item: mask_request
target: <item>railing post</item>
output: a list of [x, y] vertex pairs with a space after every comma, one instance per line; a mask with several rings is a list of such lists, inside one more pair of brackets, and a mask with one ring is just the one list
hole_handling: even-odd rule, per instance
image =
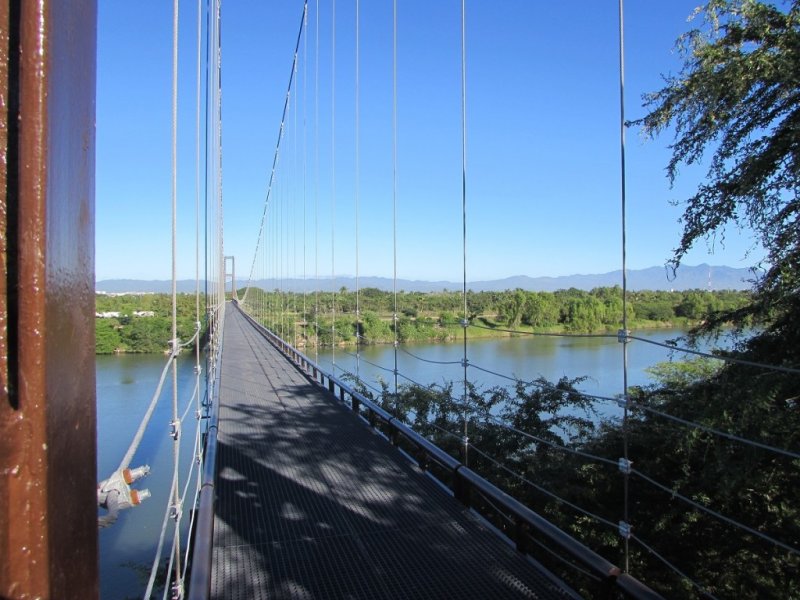
[[426, 471], [429, 469], [430, 463], [430, 458], [427, 452], [423, 449], [419, 447], [417, 454], [417, 461], [419, 466], [421, 470]]
[[331, 394], [335, 394], [334, 383], [333, 378], [332, 380], [329, 376], [328, 383], [328, 387], [329, 391]]
[[471, 506], [470, 491], [470, 485], [460, 474], [458, 469], [454, 473], [453, 489], [454, 497], [468, 508]]
[[360, 411], [360, 401], [356, 396], [352, 396], [351, 399], [352, 400], [351, 405], [352, 412], [356, 413], [358, 415]]
[[341, 402], [344, 403], [345, 401], [345, 392], [344, 388], [340, 387], [339, 390], [339, 397]]
[[529, 524], [517, 516], [515, 519], [515, 540], [516, 548], [519, 552], [526, 553], [527, 551], [527, 538], [529, 531]]

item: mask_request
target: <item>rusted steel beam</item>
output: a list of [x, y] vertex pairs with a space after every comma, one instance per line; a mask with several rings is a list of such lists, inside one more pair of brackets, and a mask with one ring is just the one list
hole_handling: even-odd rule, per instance
[[0, 598], [97, 598], [97, 571], [94, 331], [94, 153], [96, 18], [96, 0], [0, 0], [0, 187], [0, 470]]

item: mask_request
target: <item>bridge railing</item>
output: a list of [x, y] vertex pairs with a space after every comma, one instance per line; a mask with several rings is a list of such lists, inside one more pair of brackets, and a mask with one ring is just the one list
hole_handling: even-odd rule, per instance
[[[210, 597], [213, 550], [213, 532], [215, 508], [215, 484], [219, 406], [220, 377], [222, 352], [218, 351], [213, 359], [214, 364], [211, 370], [215, 375], [208, 390], [208, 406], [207, 425], [203, 450], [203, 469], [194, 530], [192, 534], [194, 546], [190, 566], [191, 572], [187, 598], [191, 600], [205, 600]], [[223, 331], [219, 331], [219, 347], [221, 348]]]
[[505, 518], [512, 526], [497, 528], [512, 540], [518, 550], [528, 554], [534, 544], [541, 544], [537, 538], [547, 542], [550, 547], [555, 546], [578, 563], [611, 595], [615, 589], [622, 592], [626, 597], [645, 600], [661, 598], [661, 596], [571, 536], [488, 481], [398, 419], [338, 377], [326, 371], [299, 350], [261, 325], [237, 306], [248, 320], [269, 342], [286, 356], [308, 376], [375, 428], [383, 432], [393, 445], [411, 449], [405, 453], [415, 460], [421, 469], [429, 472], [448, 488], [457, 500], [480, 513], [482, 503], [473, 501], [482, 498], [497, 511], [502, 511]]

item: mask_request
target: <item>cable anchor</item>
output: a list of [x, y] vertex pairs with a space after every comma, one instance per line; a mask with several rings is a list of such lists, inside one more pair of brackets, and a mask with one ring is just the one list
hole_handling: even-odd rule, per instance
[[618, 529], [620, 536], [626, 539], [630, 539], [631, 535], [632, 528], [630, 524], [624, 521], [619, 521]]
[[130, 487], [132, 483], [150, 474], [150, 468], [147, 464], [133, 469], [128, 468], [116, 470], [109, 478], [100, 482], [97, 487], [97, 501], [100, 508], [106, 509], [109, 513], [98, 518], [98, 526], [102, 528], [113, 524], [117, 519], [120, 511], [138, 505], [143, 501], [151, 496], [150, 490], [146, 489], [137, 490]]
[[630, 330], [620, 328], [617, 333], [618, 342], [626, 344], [631, 341], [630, 334]]
[[179, 520], [182, 512], [179, 504], [171, 504], [169, 512], [169, 516], [175, 521]]

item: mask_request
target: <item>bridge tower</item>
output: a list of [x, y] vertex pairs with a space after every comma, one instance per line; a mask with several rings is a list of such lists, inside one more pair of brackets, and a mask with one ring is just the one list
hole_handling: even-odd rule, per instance
[[[231, 298], [237, 298], [237, 293], [235, 273], [235, 256], [225, 256], [224, 259], [225, 264], [224, 271], [224, 279], [226, 283], [230, 276], [231, 286]], [[230, 271], [228, 271], [228, 262], [230, 262]]]

